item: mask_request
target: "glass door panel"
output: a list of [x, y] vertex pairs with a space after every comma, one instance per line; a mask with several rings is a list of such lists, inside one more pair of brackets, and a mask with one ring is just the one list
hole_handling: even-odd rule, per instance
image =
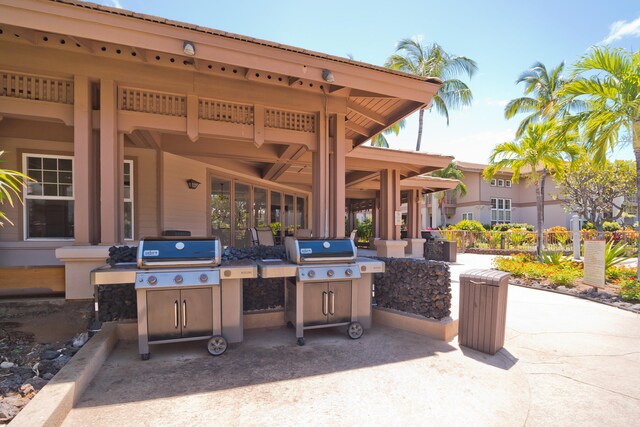
[[251, 194], [249, 185], [235, 182], [234, 205], [235, 209], [234, 213], [235, 217], [234, 223], [234, 247], [244, 247], [248, 246], [248, 237], [249, 219]]
[[297, 197], [296, 208], [296, 222], [297, 228], [307, 229], [306, 228], [306, 217], [305, 212], [306, 214], [305, 207], [305, 199], [301, 197]]
[[254, 187], [254, 202], [253, 207], [254, 227], [264, 227], [268, 226], [267, 221], [267, 190], [262, 188]]
[[212, 236], [220, 238], [223, 247], [229, 246], [231, 242], [231, 184], [230, 180], [212, 177], [211, 182], [210, 216], [211, 216], [211, 230]]
[[281, 234], [282, 222], [282, 194], [278, 192], [271, 192], [270, 218], [272, 230], [276, 236], [276, 244], [279, 244], [279, 238]]
[[284, 209], [285, 211], [285, 215], [283, 227], [285, 227], [286, 235], [293, 235], [295, 230], [295, 221], [294, 200], [294, 196], [287, 194], [285, 197], [285, 205]]

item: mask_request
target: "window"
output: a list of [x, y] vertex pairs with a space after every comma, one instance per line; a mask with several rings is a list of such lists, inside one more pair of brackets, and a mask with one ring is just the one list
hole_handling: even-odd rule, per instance
[[491, 182], [491, 184], [490, 185], [495, 187], [497, 182], [496, 179], [492, 179]]
[[465, 220], [473, 220], [473, 213], [469, 212], [462, 214], [462, 219]]
[[510, 188], [512, 185], [512, 181], [510, 180], [505, 180], [505, 187], [506, 187]]
[[69, 156], [62, 156], [23, 154], [23, 170], [37, 182], [29, 183], [25, 191], [24, 218], [24, 233], [25, 239], [73, 239], [74, 231], [73, 158]]
[[502, 179], [498, 179], [498, 187], [504, 187], [504, 180]]
[[511, 199], [491, 198], [491, 224], [500, 223], [511, 223]]
[[133, 167], [133, 160], [125, 160], [124, 165], [124, 240], [134, 240], [134, 201], [133, 203], [134, 198]]

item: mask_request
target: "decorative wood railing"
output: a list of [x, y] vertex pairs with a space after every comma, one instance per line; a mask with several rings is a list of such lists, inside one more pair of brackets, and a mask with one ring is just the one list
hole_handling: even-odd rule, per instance
[[65, 104], [73, 104], [73, 81], [69, 80], [42, 76], [11, 72], [6, 72], [2, 71], [0, 74], [1, 81], [0, 92], [0, 96], [10, 97], [30, 100], [51, 102]]
[[177, 95], [158, 92], [147, 91], [136, 89], [124, 88], [120, 88], [119, 93], [119, 106], [121, 110], [181, 117], [186, 117], [187, 113], [186, 102], [186, 96]]
[[265, 111], [265, 127], [290, 130], [294, 131], [315, 133], [316, 125], [316, 116], [313, 114], [271, 109], [267, 108]]
[[[187, 115], [187, 97], [178, 95], [127, 88], [119, 88], [119, 106], [121, 110], [128, 111], [184, 117]], [[255, 109], [253, 105], [237, 103], [204, 98], [198, 98], [198, 118], [202, 120], [214, 121], [246, 125], [253, 125], [255, 121]], [[294, 131], [312, 133], [316, 133], [316, 118], [315, 114], [289, 111], [270, 108], [264, 108], [264, 126], [267, 128], [282, 129]]]
[[201, 98], [199, 101], [199, 118], [204, 120], [219, 121], [240, 124], [247, 124], [249, 125], [254, 123], [254, 109], [252, 105], [231, 103], [227, 102]]

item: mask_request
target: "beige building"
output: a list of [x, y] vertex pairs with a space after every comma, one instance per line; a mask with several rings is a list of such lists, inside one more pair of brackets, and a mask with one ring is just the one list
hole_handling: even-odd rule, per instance
[[[454, 224], [464, 219], [476, 220], [484, 224], [507, 223], [527, 223], [535, 226], [537, 222], [536, 197], [535, 185], [527, 183], [526, 174], [522, 174], [518, 183], [512, 182], [512, 173], [507, 170], [501, 171], [490, 181], [483, 180], [482, 172], [488, 165], [465, 162], [456, 162], [459, 168], [464, 174], [463, 181], [467, 188], [467, 194], [454, 200], [448, 195], [445, 200], [444, 208], [447, 224]], [[555, 226], [563, 226], [569, 228], [571, 215], [564, 210], [563, 201], [559, 196], [555, 181], [549, 177], [545, 184], [545, 205], [544, 228], [549, 228]], [[426, 202], [423, 206], [423, 227], [433, 226], [432, 197], [427, 197]], [[436, 212], [436, 219], [441, 216]]]
[[[3, 168], [22, 170], [36, 180], [23, 192], [24, 206], [1, 206], [15, 226], [0, 228], [0, 289], [20, 287], [64, 291], [67, 298], [92, 298], [88, 271], [104, 263], [109, 245], [134, 244], [141, 238], [178, 230], [196, 236], [218, 236], [226, 246], [250, 245], [248, 228], [269, 225], [282, 237], [300, 228], [312, 230], [314, 236], [344, 236], [348, 209], [369, 206], [374, 212], [379, 254], [400, 256], [420, 249], [420, 194], [454, 187], [456, 183], [422, 176], [451, 162], [453, 157], [366, 147], [362, 144], [400, 119], [428, 105], [443, 82], [434, 78], [422, 78], [351, 60], [166, 19], [72, 0], [0, 0], [0, 150], [5, 150]], [[402, 241], [398, 219], [402, 199], [409, 203], [409, 238]]]

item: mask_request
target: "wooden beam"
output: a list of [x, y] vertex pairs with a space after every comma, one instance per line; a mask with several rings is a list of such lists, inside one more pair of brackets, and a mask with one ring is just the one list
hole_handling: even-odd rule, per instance
[[374, 172], [368, 171], [359, 171], [355, 172], [352, 172], [346, 175], [345, 183], [346, 187], [348, 187], [356, 185], [374, 178], [379, 176], [379, 171]]
[[396, 97], [367, 91], [355, 89], [352, 89], [350, 93], [350, 97], [376, 98], [396, 98]]
[[149, 146], [148, 145], [145, 140], [138, 132], [141, 132], [139, 131], [135, 131], [130, 134], [129, 134], [124, 135], [137, 147], [142, 148], [146, 148]]
[[142, 138], [144, 138], [148, 145], [157, 150], [161, 150], [162, 149], [161, 140], [161, 136], [158, 132], [145, 130], [140, 130], [140, 131]]
[[302, 147], [293, 145], [286, 148], [284, 152], [277, 161], [269, 166], [263, 171], [262, 178], [268, 180], [276, 180], [290, 168], [294, 161], [298, 160], [307, 150], [304, 146]]
[[357, 124], [350, 120], [345, 123], [345, 127], [356, 132], [357, 133], [368, 138], [372, 135], [372, 131], [369, 129], [363, 126]]
[[132, 47], [132, 53], [133, 51], [136, 55], [136, 57], [140, 58], [141, 61], [146, 63], [148, 61], [147, 52], [146, 50], [140, 48]]
[[300, 78], [294, 77], [289, 77], [288, 80], [288, 85], [291, 86], [295, 83], [300, 80]]
[[348, 99], [347, 104], [347, 108], [359, 114], [364, 116], [377, 123], [381, 125], [387, 125], [388, 120], [383, 116], [364, 107]]
[[83, 50], [89, 53], [94, 53], [94, 49], [92, 43], [87, 40], [81, 40], [77, 37], [69, 36], [70, 39], [75, 43], [80, 46]]

